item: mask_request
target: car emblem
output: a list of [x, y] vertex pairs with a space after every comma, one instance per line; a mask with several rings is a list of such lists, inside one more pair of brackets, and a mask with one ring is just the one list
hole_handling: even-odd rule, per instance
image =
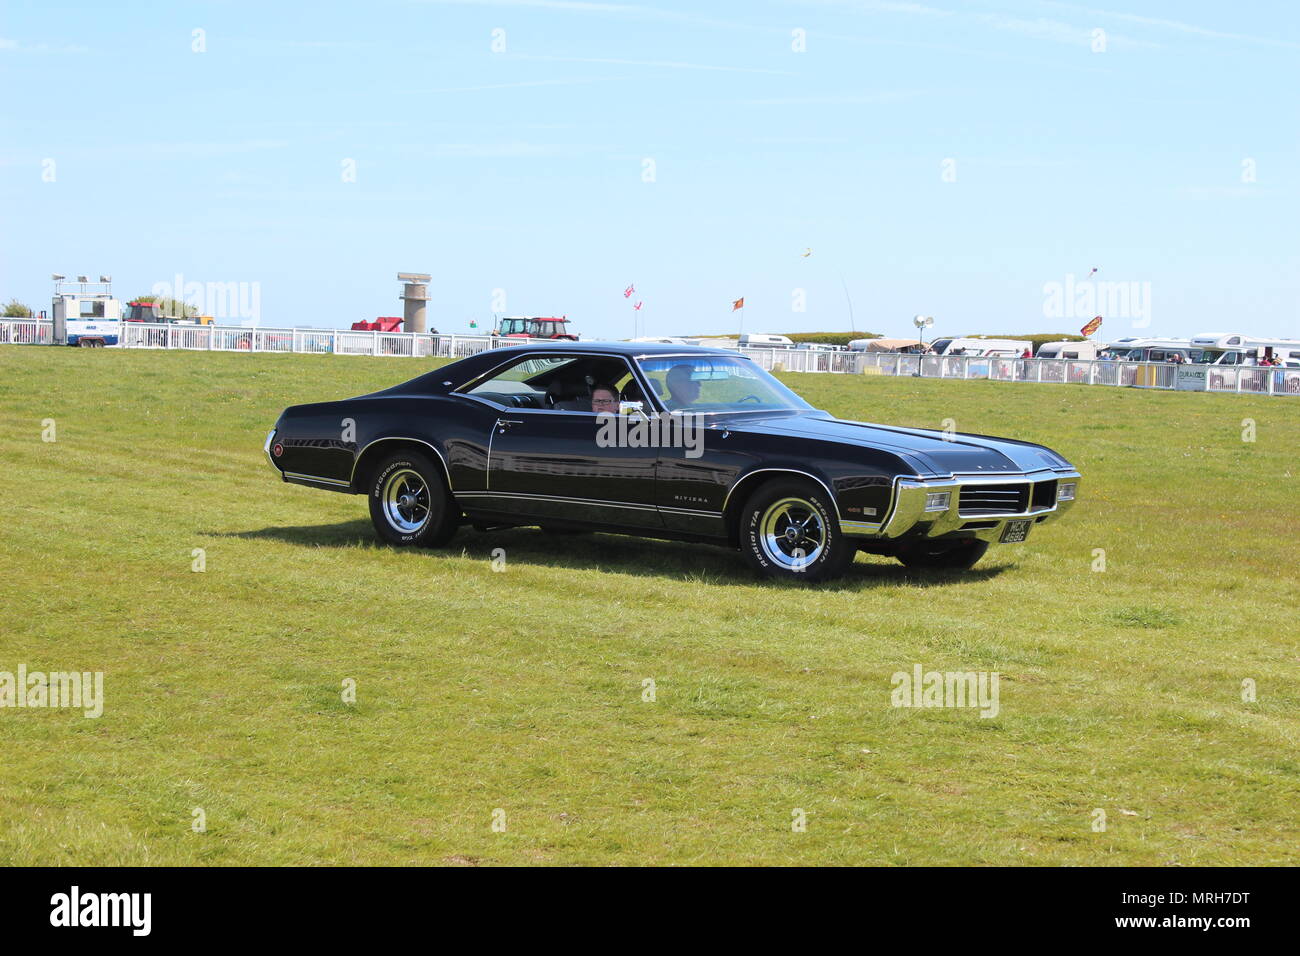
[[272, 449], [273, 455], [278, 458], [283, 455], [284, 448], [282, 444], [277, 442], [274, 445]]

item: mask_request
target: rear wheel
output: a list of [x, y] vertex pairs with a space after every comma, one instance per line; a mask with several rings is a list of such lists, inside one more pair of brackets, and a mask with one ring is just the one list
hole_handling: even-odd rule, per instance
[[941, 570], [965, 570], [971, 568], [985, 553], [989, 546], [988, 542], [976, 539], [968, 539], [956, 543], [935, 541], [910, 543], [904, 546], [897, 555], [898, 559], [909, 568]]
[[460, 516], [443, 481], [439, 467], [419, 452], [399, 452], [382, 460], [373, 473], [370, 484], [369, 501], [372, 522], [380, 538], [394, 545], [435, 547], [446, 543], [456, 531]]
[[741, 550], [749, 564], [762, 573], [774, 578], [810, 582], [829, 580], [842, 574], [853, 560], [857, 550], [854, 544], [841, 533], [832, 503], [819, 485], [799, 479], [781, 479], [762, 485], [748, 500], [741, 515], [740, 536]]

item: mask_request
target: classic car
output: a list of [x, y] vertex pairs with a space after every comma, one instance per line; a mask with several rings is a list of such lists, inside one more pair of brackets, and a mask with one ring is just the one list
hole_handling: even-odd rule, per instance
[[1023, 543], [1033, 528], [1067, 511], [1077, 498], [1081, 475], [1067, 460], [1044, 446], [1023, 441], [841, 420], [808, 404], [749, 358], [732, 350], [641, 343], [563, 343], [501, 348], [482, 352], [371, 395], [286, 408], [265, 440], [266, 456], [282, 481], [367, 497], [378, 537], [395, 545], [441, 546], [465, 523], [482, 530], [532, 525], [557, 534], [591, 531], [655, 537], [739, 549], [757, 572], [811, 583], [844, 572], [858, 551], [895, 557], [912, 568], [963, 569], [973, 566], [992, 543]]

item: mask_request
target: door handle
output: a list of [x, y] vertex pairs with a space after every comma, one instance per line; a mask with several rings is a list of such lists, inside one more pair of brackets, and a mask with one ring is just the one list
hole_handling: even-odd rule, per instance
[[496, 426], [499, 434], [504, 434], [512, 425], [519, 424], [523, 424], [522, 420], [516, 420], [498, 419], [496, 422]]

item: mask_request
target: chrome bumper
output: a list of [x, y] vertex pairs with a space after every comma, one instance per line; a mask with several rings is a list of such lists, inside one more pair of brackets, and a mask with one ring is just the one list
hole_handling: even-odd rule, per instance
[[283, 480], [283, 474], [276, 464], [272, 455], [271, 449], [277, 430], [273, 428], [269, 431], [264, 444], [264, 452], [268, 462], [278, 477]]
[[[1045, 470], [1040, 472], [994, 475], [956, 475], [949, 479], [896, 478], [890, 506], [882, 522], [840, 521], [843, 534], [882, 538], [897, 538], [909, 532], [932, 538], [959, 532], [985, 541], [998, 542], [1007, 522], [1027, 519], [1037, 523], [1049, 520], [1069, 510], [1077, 499], [1081, 480], [1080, 473], [1072, 470]], [[1025, 486], [1026, 509], [1003, 511], [980, 510], [963, 512], [961, 505], [962, 490], [991, 485]], [[1036, 486], [1048, 482], [1055, 482], [1050, 504], [1034, 502]], [[945, 506], [927, 508], [927, 496], [946, 492], [949, 496]], [[1074, 485], [1071, 496], [1060, 498], [1068, 485]]]

